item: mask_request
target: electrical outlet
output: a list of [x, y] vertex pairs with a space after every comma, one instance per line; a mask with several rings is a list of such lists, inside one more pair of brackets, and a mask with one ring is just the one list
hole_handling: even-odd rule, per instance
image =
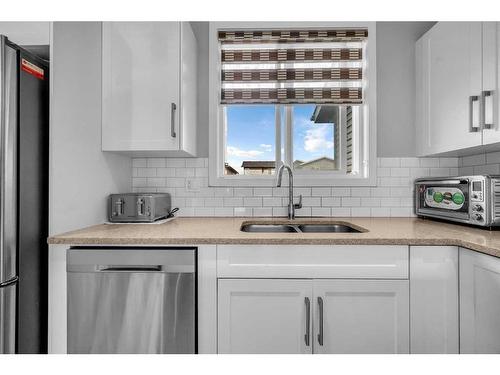
[[199, 192], [200, 190], [200, 183], [199, 179], [189, 178], [187, 178], [186, 181], [186, 190], [192, 192]]

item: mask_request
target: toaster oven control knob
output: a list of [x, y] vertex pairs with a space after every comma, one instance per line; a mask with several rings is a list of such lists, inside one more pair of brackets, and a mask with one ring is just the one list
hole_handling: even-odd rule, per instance
[[473, 211], [481, 212], [483, 209], [481, 205], [474, 205], [473, 209], [475, 210]]
[[482, 215], [480, 214], [474, 214], [474, 217], [476, 221], [482, 221], [483, 219]]

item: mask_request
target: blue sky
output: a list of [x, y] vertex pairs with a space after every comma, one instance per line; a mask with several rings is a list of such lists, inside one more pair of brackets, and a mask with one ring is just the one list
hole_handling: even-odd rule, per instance
[[[271, 105], [257, 105], [243, 106], [235, 105], [227, 107], [227, 135], [226, 148], [227, 162], [236, 169], [240, 171], [242, 160], [275, 160], [275, 107]], [[310, 160], [324, 156], [333, 157], [333, 126], [329, 124], [315, 124], [309, 120], [316, 105], [295, 105], [294, 110], [293, 137], [294, 141], [293, 158], [305, 161]]]

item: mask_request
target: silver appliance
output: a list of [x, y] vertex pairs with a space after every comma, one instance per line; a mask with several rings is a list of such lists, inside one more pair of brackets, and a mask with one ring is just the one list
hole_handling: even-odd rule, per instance
[[48, 233], [48, 183], [49, 75], [48, 62], [9, 41], [6, 37], [0, 35], [0, 353], [47, 353], [47, 329], [48, 251], [46, 241]]
[[123, 354], [173, 353], [180, 354], [196, 352], [196, 248], [97, 248], [73, 247], [67, 253], [68, 306], [68, 327], [67, 335], [68, 353]]
[[126, 193], [124, 194], [111, 194], [109, 197], [108, 216], [109, 222], [153, 222], [160, 219], [166, 218], [169, 214], [171, 207], [171, 199], [169, 194], [165, 193]]
[[415, 180], [415, 212], [418, 216], [438, 218], [463, 223], [488, 227], [500, 225], [500, 176], [484, 175], [449, 177], [437, 178], [420, 178]]

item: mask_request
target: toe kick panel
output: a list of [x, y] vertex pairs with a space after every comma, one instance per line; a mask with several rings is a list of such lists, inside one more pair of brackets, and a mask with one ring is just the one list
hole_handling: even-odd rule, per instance
[[313, 278], [352, 278], [361, 279], [365, 278], [408, 279], [409, 257], [409, 247], [396, 245], [340, 245], [330, 246], [326, 245], [316, 246], [290, 245], [217, 245], [217, 272], [219, 278]]

